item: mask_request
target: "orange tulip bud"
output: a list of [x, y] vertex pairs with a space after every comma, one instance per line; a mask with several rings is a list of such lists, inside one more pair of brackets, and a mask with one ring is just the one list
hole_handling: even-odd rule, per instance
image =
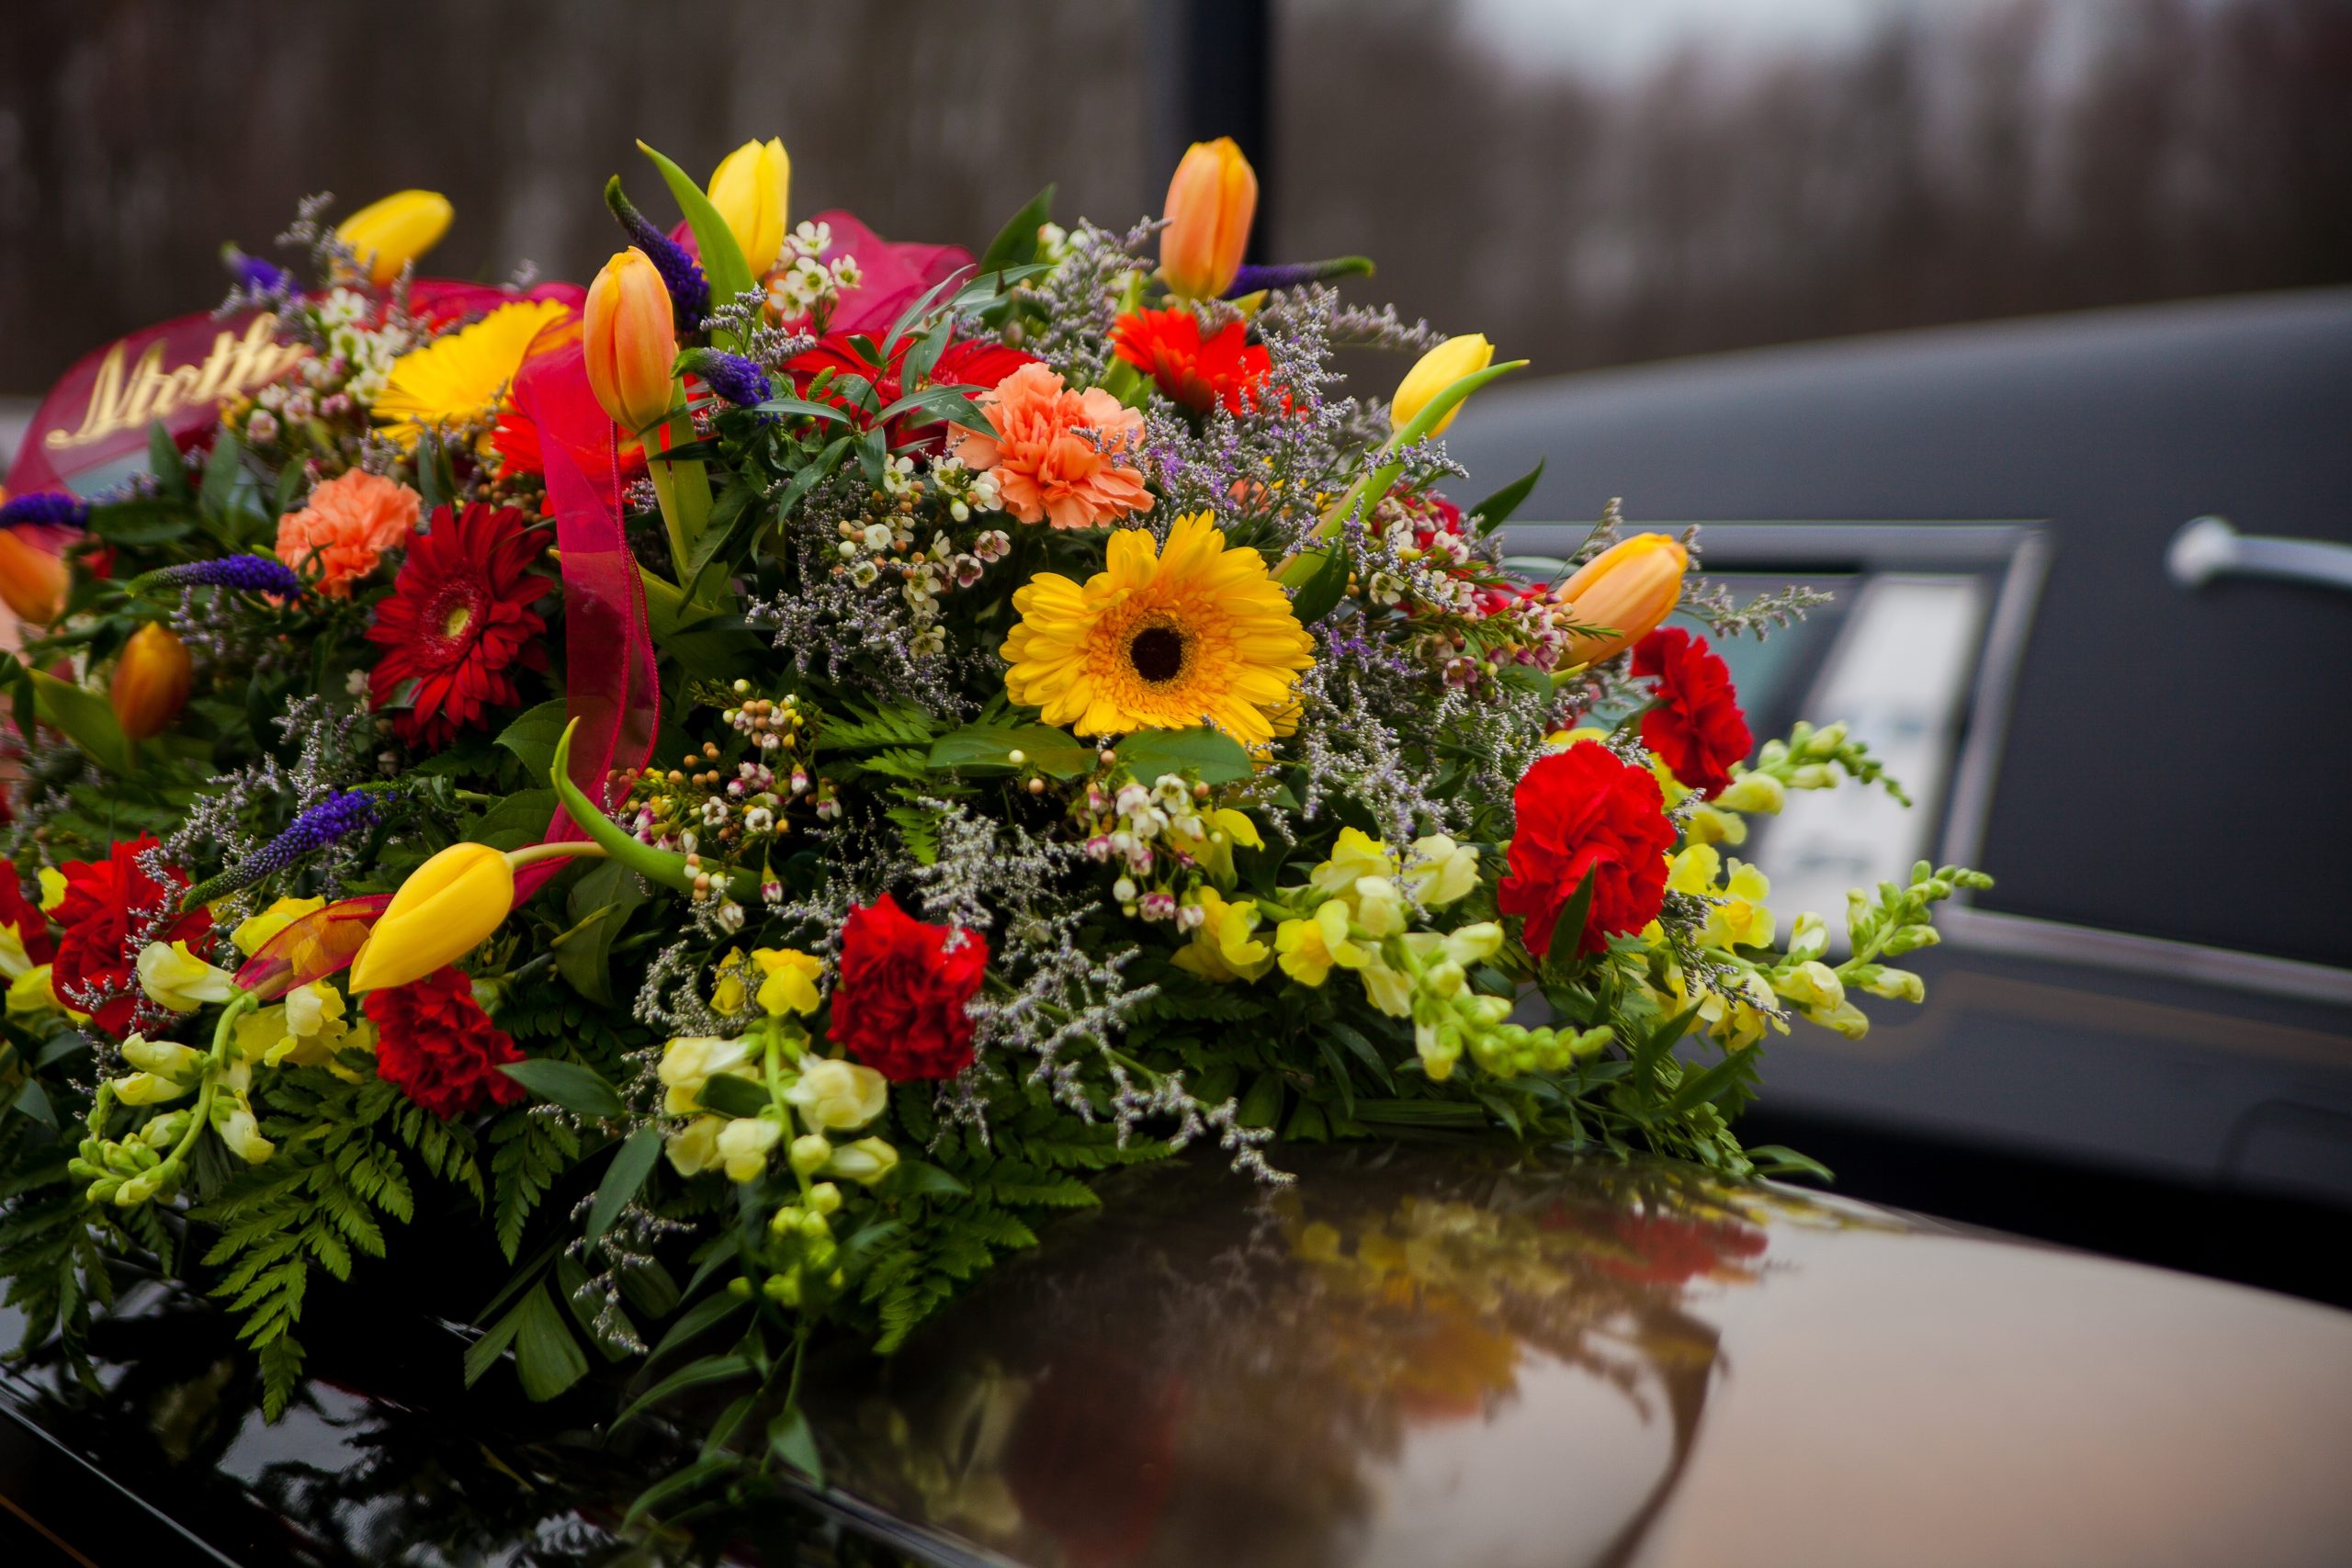
[[673, 408], [673, 369], [678, 352], [671, 298], [658, 269], [642, 250], [633, 247], [616, 254], [592, 282], [585, 302], [582, 339], [586, 373], [594, 395], [609, 416], [628, 432], [641, 433], [663, 418]]
[[335, 231], [377, 288], [387, 286], [398, 276], [402, 268], [430, 250], [448, 229], [455, 212], [451, 203], [438, 192], [408, 189], [382, 198], [349, 215]]
[[0, 527], [0, 597], [19, 620], [42, 626], [50, 626], [62, 613], [69, 592], [72, 574], [50, 530], [39, 526]]
[[1191, 145], [1171, 179], [1164, 207], [1168, 223], [1161, 235], [1161, 275], [1172, 293], [1184, 298], [1215, 298], [1230, 288], [1240, 266], [1252, 223], [1259, 187], [1253, 168], [1230, 137]]
[[118, 660], [109, 689], [110, 705], [123, 734], [134, 740], [145, 740], [164, 731], [187, 705], [192, 684], [192, 662], [186, 646], [178, 637], [159, 623], [148, 623], [132, 635]]
[[1678, 604], [1689, 556], [1683, 545], [1665, 534], [1645, 533], [1621, 541], [1582, 567], [1554, 595], [1578, 625], [1607, 629], [1603, 633], [1573, 637], [1564, 662], [1591, 665], [1635, 644], [1662, 623]]

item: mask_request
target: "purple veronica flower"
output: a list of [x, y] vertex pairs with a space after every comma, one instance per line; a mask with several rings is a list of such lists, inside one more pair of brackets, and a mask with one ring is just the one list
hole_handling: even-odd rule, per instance
[[1308, 263], [1268, 265], [1242, 265], [1224, 298], [1234, 299], [1261, 290], [1296, 287], [1351, 275], [1370, 276], [1374, 269], [1369, 258], [1361, 256], [1343, 256]]
[[289, 826], [240, 865], [187, 892], [182, 898], [182, 908], [211, 901], [287, 869], [300, 858], [376, 823], [379, 814], [375, 797], [357, 791], [335, 792], [300, 813]]
[[648, 220], [626, 197], [617, 175], [609, 178], [605, 190], [607, 203], [633, 243], [653, 262], [672, 298], [676, 326], [684, 333], [698, 329], [710, 306], [710, 288], [697, 260]]
[[132, 586], [139, 588], [153, 586], [210, 586], [290, 597], [301, 593], [304, 586], [298, 573], [278, 559], [256, 555], [240, 555], [163, 568], [141, 575]]
[[42, 525], [82, 528], [86, 526], [91, 507], [88, 502], [64, 491], [34, 491], [0, 502], [0, 526]]
[[261, 258], [249, 255], [232, 244], [224, 244], [221, 255], [236, 287], [243, 290], [265, 294], [293, 291], [291, 276], [287, 270]]
[[744, 356], [716, 350], [697, 350], [687, 355], [685, 367], [704, 381], [718, 396], [739, 407], [749, 407], [767, 400], [772, 394], [772, 380], [757, 363]]

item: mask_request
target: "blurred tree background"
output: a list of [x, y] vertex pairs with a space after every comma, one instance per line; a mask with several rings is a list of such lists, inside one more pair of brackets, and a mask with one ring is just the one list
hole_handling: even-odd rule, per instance
[[[1275, 259], [1371, 252], [1380, 293], [1452, 330], [1482, 330], [1545, 370], [2021, 312], [2352, 280], [2352, 0], [1274, 0], [1272, 58], [1264, 253]], [[1120, 224], [1156, 206], [1169, 170], [1152, 117], [1160, 49], [1152, 0], [1037, 0], [982, 7], [935, 0], [860, 7], [707, 0], [688, 9], [609, 0], [416, 0], [398, 6], [330, 7], [287, 0], [94, 0], [11, 7], [0, 70], [0, 393], [36, 394], [73, 358], [119, 332], [216, 302], [220, 241], [264, 252], [304, 193], [334, 189], [347, 208], [407, 185], [447, 191], [460, 215], [432, 271], [499, 279], [527, 257], [546, 275], [584, 278], [617, 242], [597, 192], [618, 171], [649, 210], [668, 207], [630, 139], [640, 134], [701, 174], [744, 137], [781, 133], [794, 155], [794, 215], [848, 206], [889, 236], [979, 243], [1044, 182], [1060, 182], [1059, 214]]]

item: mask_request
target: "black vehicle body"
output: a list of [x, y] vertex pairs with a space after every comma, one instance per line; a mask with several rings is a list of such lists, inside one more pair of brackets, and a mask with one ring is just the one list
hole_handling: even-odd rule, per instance
[[[1666, 1162], [1510, 1164], [1476, 1149], [1297, 1149], [1295, 1185], [1268, 1190], [1204, 1160], [1114, 1178], [1104, 1209], [1070, 1219], [886, 1362], [848, 1356], [814, 1379], [808, 1398], [829, 1441], [829, 1483], [709, 1524], [699, 1544], [745, 1562], [858, 1561], [862, 1542], [925, 1564], [1150, 1565], [1599, 1564], [2307, 1563], [2352, 1560], [2352, 1500], [2339, 1472], [2352, 1432], [2352, 1314], [2281, 1296], [2001, 1238], [1777, 1187], [1735, 1189]], [[600, 1435], [618, 1392], [594, 1383], [536, 1409], [498, 1382], [459, 1391], [457, 1337], [383, 1298], [322, 1300], [312, 1381], [278, 1427], [263, 1425], [217, 1314], [153, 1285], [94, 1338], [99, 1388], [84, 1390], [51, 1354], [0, 1376], [0, 1558], [13, 1564], [605, 1563], [691, 1559], [694, 1546], [625, 1554], [612, 1529], [635, 1490], [694, 1453], [695, 1422]]]
[[[1990, 871], [1999, 886], [1939, 919], [1946, 944], [1917, 957], [1930, 999], [1857, 1043], [1811, 1030], [1776, 1040], [1750, 1134], [1796, 1145], [1838, 1167], [1848, 1187], [1891, 1201], [2345, 1301], [2352, 1273], [2323, 1258], [2352, 1235], [2352, 922], [2334, 911], [2333, 880], [2352, 845], [2343, 783], [2352, 763], [2352, 595], [2341, 583], [2352, 540], [2352, 289], [2099, 312], [1770, 350], [1577, 376], [1483, 394], [1448, 439], [1476, 495], [1548, 461], [1520, 518], [1589, 518], [1621, 495], [1632, 527], [1701, 523], [1705, 566], [1770, 581], [1829, 578], [1849, 603], [1774, 669], [1758, 726], [1848, 717], [1881, 750], [1925, 729], [1916, 852]], [[2214, 513], [2246, 534], [2320, 542], [2339, 580], [2226, 573], [2191, 586], [2174, 554], [2184, 525]], [[1874, 641], [1879, 682], [1834, 700], [1856, 593], [1908, 584], [1886, 622], [1936, 607], [1939, 582], [1966, 602], [1951, 637]], [[1508, 547], [1532, 558], [1568, 552], [1587, 525], [1513, 523]], [[1761, 832], [1775, 883], [1806, 850], [1773, 824]]]

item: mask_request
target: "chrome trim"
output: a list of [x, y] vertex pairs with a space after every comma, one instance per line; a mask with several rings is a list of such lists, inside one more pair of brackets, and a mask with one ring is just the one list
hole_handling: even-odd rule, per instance
[[2002, 750], [2008, 732], [2012, 704], [2039, 597], [2047, 575], [2052, 547], [2041, 530], [2017, 530], [1991, 616], [1984, 629], [1964, 736], [1947, 792], [1940, 860], [1945, 864], [1974, 865], [1982, 849]]
[[2341, 1005], [2352, 1004], [2352, 971], [2321, 964], [1976, 908], [1955, 901], [1936, 920], [1948, 948], [2072, 964], [2132, 974], [2197, 982], [2297, 999]]
[[2240, 534], [2224, 517], [2207, 515], [2193, 519], [2176, 534], [2165, 553], [2166, 572], [2183, 590], [2195, 591], [2222, 577], [2265, 578], [2307, 585], [2352, 590], [2352, 546], [2329, 541]]

